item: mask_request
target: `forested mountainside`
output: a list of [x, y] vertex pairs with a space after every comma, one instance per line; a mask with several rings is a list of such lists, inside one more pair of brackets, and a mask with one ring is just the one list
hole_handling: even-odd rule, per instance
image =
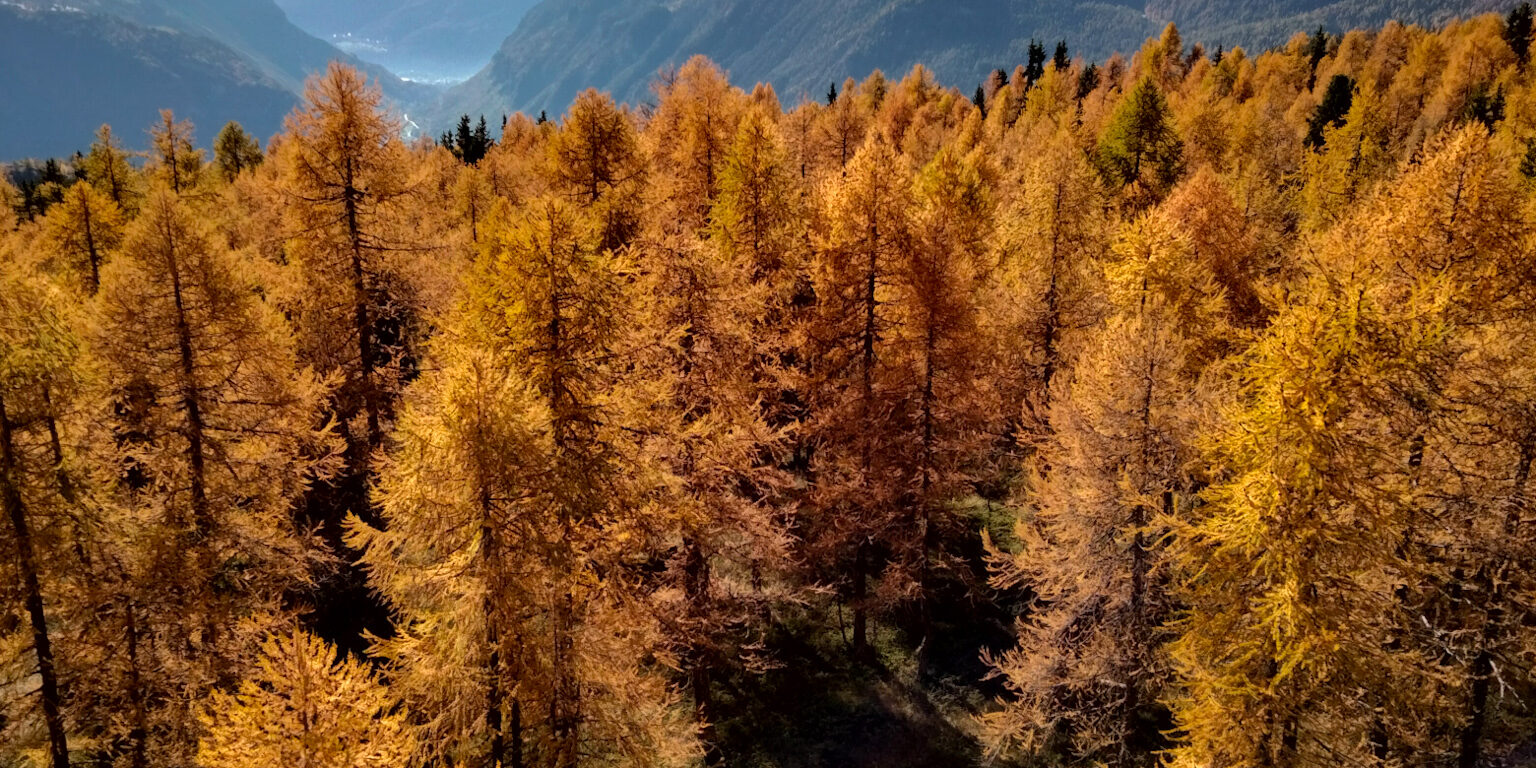
[[0, 4], [0, 85], [0, 156], [8, 159], [64, 154], [87, 145], [95, 128], [106, 122], [125, 127], [135, 143], [164, 107], [211, 127], [233, 118], [264, 137], [279, 130], [283, 116], [297, 104], [296, 94], [227, 46], [183, 32], [143, 26], [107, 16], [76, 12], [36, 11]]
[[[3, 108], [7, 119], [0, 126], [0, 158], [11, 161], [30, 154], [61, 154], [82, 147], [102, 120], [119, 120], [136, 131], [164, 107], [174, 107], [187, 115], [242, 119], [265, 139], [301, 95], [306, 77], [324, 70], [329, 61], [340, 60], [359, 67], [379, 83], [395, 107], [428, 101], [437, 94], [427, 86], [404, 82], [379, 66], [365, 64], [293, 26], [270, 0], [27, 0], [3, 3], [0, 33], [18, 42], [0, 55], [18, 63], [0, 74], [0, 88], [12, 95]], [[101, 111], [96, 118], [72, 119], [95, 100], [130, 111]], [[257, 92], [275, 87], [288, 91], [286, 100]]]
[[1089, 60], [1100, 60], [1116, 52], [1130, 53], [1168, 22], [1177, 23], [1191, 41], [1259, 50], [1284, 43], [1293, 33], [1322, 26], [1336, 34], [1355, 27], [1376, 27], [1389, 19], [1433, 25], [1498, 8], [1498, 0], [1414, 0], [1410, 2], [1299, 0], [1284, 2], [1207, 2], [1203, 0], [1108, 0], [1041, 3], [1028, 0], [857, 0], [769, 2], [762, 0], [548, 0], [532, 8], [482, 72], [450, 94], [431, 117], [437, 129], [463, 113], [497, 115], [515, 110], [556, 112], [586, 86], [612, 92], [617, 100], [637, 104], [651, 99], [650, 84], [661, 69], [678, 66], [696, 53], [711, 57], [740, 83], [771, 82], [791, 104], [806, 95], [815, 100], [849, 72], [904, 72], [918, 62], [932, 69], [941, 81], [967, 87], [997, 68], [1023, 61], [1031, 39], [1051, 47], [1064, 39]]
[[1033, 57], [977, 87], [947, 85], [926, 68], [845, 80], [823, 101], [782, 100], [771, 86], [738, 87], [708, 58], [690, 58], [637, 110], [587, 89], [552, 120], [516, 113], [504, 127], [406, 143], [380, 92], [355, 70], [333, 64], [265, 148], [231, 125], [202, 153], [192, 127], [167, 112], [144, 143], [104, 128], [89, 152], [0, 190], [0, 721], [0, 765], [198, 768], [421, 766], [1112, 766], [1116, 768], [1529, 766], [1536, 744], [1536, 518], [1529, 501], [1536, 439], [1536, 98], [1531, 5], [1432, 29], [1400, 24], [1296, 38], [1266, 53], [1200, 48], [1170, 25], [1128, 58]]
[[483, 67], [536, 0], [276, 0], [294, 24], [364, 60], [379, 64], [402, 76], [425, 80], [464, 79]]
[[1228, 2], [1221, 0], [1148, 0], [1145, 10], [1147, 19], [1154, 24], [1176, 23], [1210, 45], [1265, 47], [1281, 44], [1298, 30], [1312, 30], [1320, 26], [1333, 31], [1375, 27], [1390, 19], [1433, 26], [1442, 25], [1454, 19], [1503, 9], [1506, 4], [1493, 0], [1467, 0], [1463, 2], [1443, 2], [1438, 0], [1289, 0], [1262, 3]]

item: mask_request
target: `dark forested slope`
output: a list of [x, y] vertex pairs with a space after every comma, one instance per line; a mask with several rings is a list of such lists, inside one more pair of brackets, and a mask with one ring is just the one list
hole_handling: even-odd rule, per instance
[[994, 68], [1022, 64], [1031, 38], [1051, 46], [1065, 38], [1075, 53], [1099, 60], [1117, 51], [1132, 51], [1170, 20], [1179, 24], [1187, 39], [1254, 48], [1279, 44], [1298, 30], [1324, 25], [1333, 31], [1382, 24], [1386, 19], [1431, 23], [1491, 9], [1492, 0], [1416, 0], [1404, 3], [1373, 0], [1254, 2], [1216, 2], [1212, 0], [1111, 0], [1040, 3], [1032, 0], [782, 0], [548, 0], [529, 11], [486, 68], [449, 94], [432, 118], [442, 124], [462, 113], [562, 111], [580, 89], [591, 86], [612, 92], [619, 101], [641, 102], [650, 99], [650, 85], [658, 71], [700, 53], [720, 63], [737, 82], [770, 81], [785, 99], [820, 98], [831, 81], [877, 68], [895, 76], [922, 62], [944, 83], [973, 84]]

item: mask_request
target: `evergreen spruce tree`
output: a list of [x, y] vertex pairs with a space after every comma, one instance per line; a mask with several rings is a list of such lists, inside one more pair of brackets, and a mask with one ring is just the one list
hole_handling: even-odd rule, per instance
[[1037, 83], [1044, 74], [1044, 67], [1046, 60], [1044, 44], [1031, 38], [1027, 52], [1027, 63], [1024, 70], [1024, 89], [1029, 90]]
[[251, 136], [236, 122], [230, 121], [221, 130], [214, 142], [215, 164], [226, 181], [232, 181], [244, 171], [253, 168], [261, 163], [263, 158], [259, 143], [256, 138]]
[[1522, 69], [1528, 64], [1533, 32], [1533, 19], [1536, 19], [1536, 13], [1529, 2], [1523, 2], [1511, 10], [1506, 19], [1504, 36]]
[[1354, 99], [1354, 82], [1349, 76], [1340, 74], [1331, 79], [1322, 99], [1309, 122], [1305, 145], [1310, 148], [1318, 148], [1323, 145], [1326, 129], [1341, 127], [1349, 114]]
[[1173, 122], [1170, 108], [1166, 99], [1150, 77], [1145, 77], [1124, 98], [1099, 140], [1097, 159], [1101, 172], [1110, 183], [1125, 190], [1132, 200], [1143, 205], [1165, 196], [1183, 170], [1183, 143]]

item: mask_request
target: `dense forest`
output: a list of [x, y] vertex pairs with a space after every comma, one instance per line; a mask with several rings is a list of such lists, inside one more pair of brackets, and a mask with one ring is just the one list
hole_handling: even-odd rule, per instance
[[0, 766], [167, 768], [1091, 765], [1208, 767], [1521, 765], [1536, 749], [1536, 520], [1527, 503], [1536, 436], [1536, 98], [1530, 5], [1430, 30], [1398, 24], [1333, 37], [1320, 30], [1260, 55], [1187, 44], [1172, 25], [1133, 56], [1092, 63], [1041, 45], [970, 92], [940, 85], [926, 69], [833, 84], [824, 100], [785, 106], [766, 84], [745, 92], [703, 57], [657, 77], [654, 106], [629, 108], [588, 90], [558, 120], [520, 115], [410, 144], [366, 77], [338, 63], [309, 82], [303, 101], [265, 148], [233, 122], [203, 151], [190, 124], [166, 111], [141, 152], [104, 125], [87, 152], [27, 171], [0, 194]]

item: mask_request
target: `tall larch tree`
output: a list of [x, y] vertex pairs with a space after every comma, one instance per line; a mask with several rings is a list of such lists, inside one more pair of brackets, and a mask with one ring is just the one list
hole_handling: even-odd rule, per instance
[[302, 357], [322, 373], [342, 379], [332, 398], [331, 410], [347, 449], [347, 470], [335, 510], [314, 512], [316, 517], [334, 525], [346, 511], [372, 520], [366, 492], [372, 452], [382, 444], [406, 367], [412, 355], [413, 286], [402, 255], [408, 242], [397, 230], [407, 188], [407, 158], [396, 123], [382, 111], [380, 91], [355, 70], [334, 62], [325, 73], [309, 80], [301, 107], [288, 117], [280, 151], [282, 170], [279, 178], [289, 230], [288, 253], [303, 279], [293, 312], [302, 342]]
[[860, 91], [851, 77], [845, 84], [842, 93], [829, 102], [827, 108], [819, 111], [814, 129], [815, 142], [818, 150], [817, 170], [830, 170], [841, 175], [863, 145], [871, 117], [861, 106]]
[[918, 642], [924, 671], [932, 655], [936, 572], [945, 566], [939, 543], [953, 523], [944, 515], [947, 503], [970, 490], [967, 474], [980, 454], [985, 423], [995, 401], [981, 380], [986, 346], [982, 322], [982, 285], [991, 277], [988, 242], [993, 232], [993, 206], [975, 156], [962, 156], [956, 148], [946, 147], [919, 173], [915, 182], [911, 245], [897, 265], [893, 281], [901, 295], [901, 317], [891, 336], [907, 366], [910, 439], [914, 446], [904, 496], [911, 513], [910, 532], [902, 543], [919, 610]]
[[116, 496], [138, 543], [122, 554], [134, 560], [129, 578], [143, 612], [123, 623], [122, 632], [141, 634], [142, 652], [157, 655], [129, 675], [151, 670], [154, 679], [125, 680], [126, 695], [153, 701], [161, 728], [132, 737], [153, 742], [148, 753], [164, 764], [189, 764], [198, 729], [190, 702], [248, 660], [258, 630], [281, 611], [284, 593], [305, 583], [316, 551], [292, 520], [292, 505], [323, 465], [326, 433], [315, 431], [322, 386], [298, 366], [289, 331], [280, 316], [261, 302], [243, 265], [221, 246], [207, 226], [166, 186], [157, 186], [146, 199], [143, 212], [128, 229], [121, 252], [103, 274], [90, 350], [102, 366], [107, 399], [116, 404], [114, 434], [133, 436], [117, 442], [116, 451], [141, 477], [123, 480]]
[[535, 649], [541, 624], [531, 606], [546, 605], [550, 598], [543, 586], [549, 564], [539, 562], [541, 498], [533, 492], [535, 457], [546, 451], [537, 430], [548, 421], [529, 385], [510, 370], [504, 357], [469, 343], [444, 342], [435, 345], [434, 368], [407, 390], [404, 406], [376, 491], [387, 528], [382, 531], [354, 521], [352, 535], [373, 588], [385, 597], [395, 613], [395, 636], [379, 642], [373, 651], [390, 665], [394, 687], [416, 712], [432, 713], [417, 727], [422, 748], [435, 744], [461, 762], [494, 766], [533, 766], [538, 716], [552, 705], [553, 679]]
[[[1399, 626], [1388, 641], [1440, 660], [1436, 672], [1449, 672], [1465, 693], [1430, 697], [1388, 678], [1373, 685], [1384, 711], [1373, 738], [1379, 756], [1395, 757], [1436, 752], [1473, 766], [1486, 755], [1505, 703], [1493, 680], [1503, 662], [1530, 647], [1531, 636], [1508, 618], [1528, 612], [1531, 584], [1505, 570], [1524, 545], [1518, 534], [1531, 449], [1526, 417], [1530, 381], [1524, 365], [1506, 355], [1525, 335], [1530, 226], [1519, 212], [1521, 194], [1512, 177], [1516, 155], [1496, 148], [1481, 126], [1472, 126], [1432, 139], [1420, 161], [1406, 169], [1374, 210], [1356, 249], [1371, 254], [1380, 276], [1371, 287], [1384, 304], [1403, 307], [1404, 319], [1384, 330], [1381, 343], [1395, 359], [1391, 377], [1376, 386], [1373, 401], [1388, 409], [1397, 462], [1408, 486], [1404, 529], [1393, 550], [1402, 581], [1389, 617]], [[1432, 343], [1420, 342], [1416, 327], [1434, 327]], [[1455, 739], [1424, 738], [1450, 727]]]
[[825, 215], [829, 227], [816, 247], [814, 276], [817, 305], [808, 343], [814, 363], [810, 373], [811, 421], [806, 427], [813, 452], [814, 514], [807, 524], [815, 529], [808, 542], [817, 552], [812, 560], [843, 572], [841, 594], [853, 611], [851, 645], [856, 657], [869, 654], [868, 619], [877, 602], [870, 583], [879, 577], [903, 488], [899, 419], [904, 415], [886, 395], [897, 385], [898, 363], [889, 347], [896, 310], [895, 276], [910, 247], [912, 190], [906, 166], [889, 143], [876, 135], [855, 156], [842, 180], [828, 193]]
[[1107, 204], [1094, 170], [1070, 134], [1062, 130], [1026, 163], [1016, 187], [1017, 193], [1001, 203], [998, 218], [996, 277], [989, 284], [987, 320], [998, 350], [995, 370], [990, 371], [1002, 398], [999, 429], [1008, 451], [1015, 453], [1048, 430], [1049, 403], [1055, 378], [1067, 369], [1081, 339], [1081, 332], [1098, 318], [1096, 265], [1108, 248]]
[[787, 545], [778, 508], [783, 502], [784, 482], [777, 469], [783, 433], [770, 427], [762, 405], [773, 371], [762, 357], [758, 337], [770, 286], [752, 279], [752, 265], [744, 253], [722, 254], [703, 240], [663, 239], [646, 245], [635, 313], [642, 322], [638, 370], [647, 382], [639, 409], [625, 419], [646, 433], [643, 448], [666, 472], [665, 506], [678, 539], [668, 558], [668, 576], [678, 598], [657, 601], [683, 658], [709, 763], [722, 762], [712, 727], [717, 674], [737, 672], [766, 629], [760, 620], [768, 606], [763, 579], [783, 570]]
[[[1186, 741], [1176, 749], [1176, 760], [1289, 763], [1342, 756], [1381, 765], [1411, 754], [1466, 754], [1480, 749], [1487, 698], [1486, 612], [1463, 605], [1465, 590], [1480, 590], [1490, 613], [1502, 588], [1476, 580], [1489, 550], [1463, 549], [1458, 532], [1501, 529], [1521, 492], [1521, 439], [1496, 427], [1519, 410], [1497, 415], [1499, 396], [1468, 397], [1468, 392], [1518, 391], [1519, 375], [1490, 374], [1503, 365], [1485, 330], [1519, 301], [1509, 277], [1522, 274], [1524, 239], [1508, 212], [1517, 196], [1493, 154], [1480, 127], [1436, 141], [1386, 192], [1329, 232], [1272, 328], [1241, 358], [1240, 388], [1210, 444], [1209, 463], [1224, 470], [1179, 540], [1189, 606], [1173, 650], [1182, 685], [1172, 704]], [[1465, 683], [1465, 710], [1446, 706]], [[1446, 744], [1445, 732], [1460, 733], [1460, 744]]]
[[747, 95], [729, 83], [724, 73], [701, 55], [688, 60], [669, 82], [658, 86], [658, 105], [646, 127], [645, 144], [652, 167], [668, 169], [651, 177], [647, 191], [654, 201], [649, 207], [654, 216], [695, 235], [706, 227], [706, 220], [720, 186], [720, 176], [728, 151], [736, 137], [736, 129], [747, 107]]
[[781, 134], [768, 114], [753, 109], [743, 119], [720, 170], [720, 189], [709, 217], [711, 246], [726, 260], [746, 260], [750, 280], [763, 291], [752, 331], [757, 349], [754, 372], [770, 425], [780, 430], [804, 418], [804, 393], [793, 385], [810, 361], [799, 353], [798, 334], [803, 330], [813, 298], [807, 261], [808, 246], [804, 204], [793, 164]]
[[1029, 586], [1034, 607], [1019, 624], [1019, 646], [992, 659], [994, 673], [1011, 691], [1002, 709], [987, 716], [985, 742], [991, 753], [1061, 751], [1078, 761], [1122, 765], [1148, 765], [1169, 723], [1160, 703], [1170, 675], [1161, 653], [1170, 612], [1172, 575], [1165, 540], [1169, 521], [1190, 503], [1194, 482], [1190, 475], [1199, 409], [1195, 347], [1200, 325], [1223, 321], [1221, 292], [1176, 227], [1153, 214], [1125, 226], [1106, 269], [1113, 314], [1094, 332], [1077, 365], [1057, 386], [1059, 395], [1051, 401], [1051, 431], [1035, 458], [1032, 488], [1020, 496], [1019, 551], [994, 554], [996, 586]]
[[611, 97], [590, 89], [578, 95], [565, 119], [547, 144], [549, 156], [547, 170], [552, 190], [594, 215], [601, 223], [601, 246], [610, 249], [619, 249], [634, 238], [640, 225], [640, 197], [645, 186], [646, 164], [631, 117], [615, 105]]
[[[678, 537], [668, 574], [682, 599], [659, 604], [683, 658], [708, 763], [718, 765], [724, 759], [713, 731], [715, 679], [761, 634], [763, 570], [781, 566], [786, 548], [774, 507], [782, 484], [776, 469], [780, 437], [769, 425], [762, 405], [776, 379], [767, 309], [780, 274], [753, 259], [769, 246], [771, 221], [758, 221], [757, 244], [723, 248], [710, 241], [716, 199], [730, 175], [735, 209], [750, 216], [771, 217], [772, 178], [746, 176], [775, 172], [760, 165], [771, 160], [772, 146], [751, 148], [770, 157], [734, 157], [758, 167], [744, 169], [731, 161], [738, 125], [749, 108], [746, 95], [730, 86], [723, 74], [705, 59], [696, 56], [661, 91], [662, 100], [646, 131], [653, 167], [674, 169], [652, 182], [646, 221], [639, 240], [638, 299], [640, 366], [653, 387], [648, 406], [630, 417], [651, 437], [644, 442], [672, 478], [668, 502]], [[742, 193], [759, 195], [760, 200], [741, 200]]]
[[[54, 423], [60, 403], [61, 380], [68, 380], [78, 354], [78, 342], [59, 291], [41, 278], [27, 273], [9, 258], [0, 259], [0, 351], [0, 506], [6, 518], [1, 540], [7, 551], [7, 596], [15, 595], [25, 616], [26, 636], [13, 643], [9, 633], [23, 634], [20, 624], [0, 635], [7, 651], [0, 655], [0, 666], [26, 670], [19, 677], [29, 689], [35, 673], [36, 689], [0, 697], [0, 711], [8, 722], [0, 726], [2, 739], [21, 745], [25, 726], [40, 719], [46, 732], [45, 764], [53, 768], [66, 768], [70, 765], [69, 739], [71, 728], [66, 719], [65, 696], [55, 650], [58, 640], [57, 594], [44, 594], [59, 541], [57, 519], [64, 515], [65, 489], [58, 484], [60, 470], [52, 449], [58, 445]], [[25, 661], [9, 658], [12, 649], [25, 653]], [[17, 606], [5, 606], [7, 614]]]
[[1334, 225], [1351, 214], [1358, 203], [1369, 196], [1382, 178], [1394, 169], [1395, 163], [1388, 144], [1378, 98], [1373, 91], [1366, 89], [1356, 95], [1341, 124], [1329, 124], [1322, 129], [1322, 144], [1307, 153], [1301, 169], [1304, 181], [1302, 197], [1308, 224], [1319, 228]]
[[[403, 434], [402, 453], [384, 477], [381, 496], [388, 526], [384, 532], [353, 522], [353, 542], [362, 547], [375, 585], [407, 621], [399, 641], [385, 641], [377, 649], [398, 667], [406, 685], [459, 703], [447, 713], [463, 728], [477, 719], [485, 725], [455, 736], [482, 741], [481, 756], [499, 749], [509, 763], [520, 751], [511, 735], [520, 732], [524, 764], [568, 768], [603, 760], [636, 765], [671, 765], [697, 755], [697, 740], [662, 673], [645, 659], [665, 652], [653, 612], [644, 603], [638, 566], [652, 550], [665, 517], [647, 504], [655, 478], [624, 428], [620, 321], [625, 315], [622, 260], [598, 245], [604, 225], [600, 213], [582, 211], [553, 197], [516, 212], [503, 204], [489, 235], [487, 255], [451, 341], [472, 369], [456, 363], [422, 381], [429, 398], [405, 426], [422, 435]], [[458, 594], [496, 601], [497, 610], [464, 626], [439, 620], [439, 612], [465, 606]], [[439, 670], [475, 669], [458, 687], [440, 679]], [[463, 578], [450, 583], [430, 564], [445, 558]], [[446, 403], [435, 391], [460, 393]]]

